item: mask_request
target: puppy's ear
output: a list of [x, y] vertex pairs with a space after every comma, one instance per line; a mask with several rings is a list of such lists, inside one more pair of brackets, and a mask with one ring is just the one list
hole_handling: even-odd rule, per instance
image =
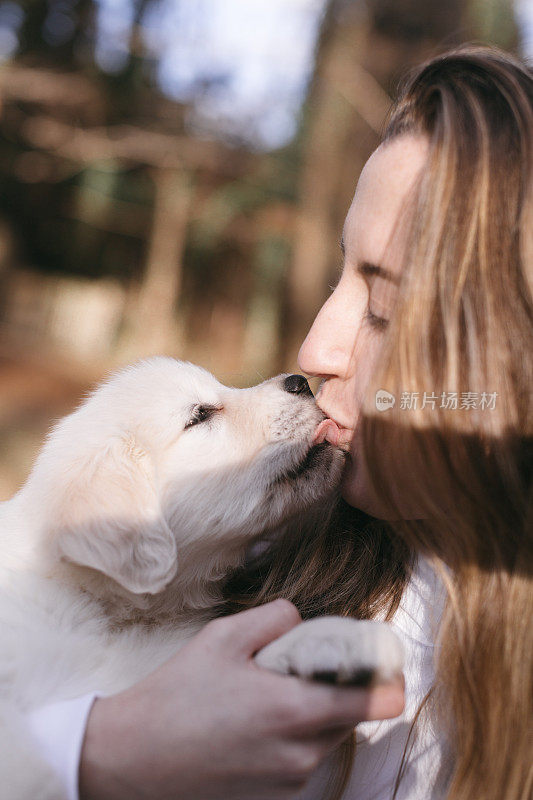
[[59, 496], [54, 499], [50, 535], [57, 545], [60, 558], [104, 573], [132, 593], [156, 593], [162, 590], [176, 574], [177, 564], [176, 542], [163, 517], [154, 485], [153, 466], [148, 455], [136, 447], [133, 439], [117, 439], [88, 463], [80, 463], [74, 467]]

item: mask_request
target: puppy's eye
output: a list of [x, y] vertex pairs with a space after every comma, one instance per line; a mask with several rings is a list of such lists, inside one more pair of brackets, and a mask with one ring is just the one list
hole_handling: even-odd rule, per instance
[[187, 429], [210, 419], [220, 408], [210, 405], [203, 405], [199, 404], [193, 408], [191, 416], [184, 429]]

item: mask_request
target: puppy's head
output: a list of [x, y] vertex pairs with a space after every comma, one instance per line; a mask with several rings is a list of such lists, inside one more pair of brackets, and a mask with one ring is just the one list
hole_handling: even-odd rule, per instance
[[48, 561], [74, 564], [101, 574], [132, 595], [159, 594], [184, 567], [199, 582], [222, 576], [239, 558], [248, 542], [332, 492], [340, 477], [343, 460], [340, 451], [328, 444], [313, 445], [313, 433], [323, 418], [304, 380], [298, 376], [280, 376], [250, 389], [225, 388], [209, 372], [190, 364], [160, 357], [142, 362], [118, 373], [99, 387], [80, 408], [60, 422], [52, 431], [23, 492], [33, 509], [40, 542]]

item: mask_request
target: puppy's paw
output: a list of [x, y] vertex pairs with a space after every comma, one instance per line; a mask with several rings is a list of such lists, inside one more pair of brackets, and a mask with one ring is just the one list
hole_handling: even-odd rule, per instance
[[266, 646], [255, 655], [255, 661], [259, 666], [284, 674], [296, 675], [302, 678], [337, 684], [347, 684], [359, 686], [368, 686], [392, 680], [401, 673], [403, 665], [403, 653], [401, 643], [388, 624], [374, 621], [362, 621], [336, 616], [326, 616], [303, 622]]

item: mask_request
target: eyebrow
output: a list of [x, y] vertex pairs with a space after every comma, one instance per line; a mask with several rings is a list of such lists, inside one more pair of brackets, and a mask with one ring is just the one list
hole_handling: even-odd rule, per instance
[[[379, 277], [385, 280], [387, 280], [397, 285], [399, 284], [399, 277], [386, 268], [380, 266], [367, 261], [360, 261], [357, 266], [357, 271], [364, 276], [373, 277]], [[346, 256], [344, 238], [342, 235], [340, 242], [340, 246], [343, 256]]]

